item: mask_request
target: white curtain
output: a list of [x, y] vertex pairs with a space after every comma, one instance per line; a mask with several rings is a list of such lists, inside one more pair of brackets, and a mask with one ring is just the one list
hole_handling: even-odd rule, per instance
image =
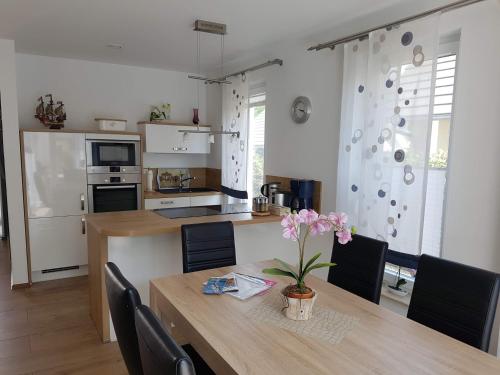
[[420, 253], [421, 232], [425, 199], [429, 138], [431, 129], [433, 92], [438, 43], [438, 27], [439, 15], [389, 28], [373, 31], [365, 41], [354, 41], [344, 45], [344, 65], [337, 204], [337, 208], [346, 212], [361, 234], [389, 242], [390, 249], [415, 254]]
[[240, 137], [228, 135], [222, 135], [222, 192], [236, 198], [247, 199], [247, 186], [248, 124], [248, 85], [245, 74], [230, 79], [232, 83], [224, 85], [222, 97], [222, 113], [223, 129], [229, 131], [240, 131]]

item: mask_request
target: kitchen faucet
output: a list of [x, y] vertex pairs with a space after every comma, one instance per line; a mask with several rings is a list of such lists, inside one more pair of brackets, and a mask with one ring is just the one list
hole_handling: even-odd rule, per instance
[[196, 177], [195, 176], [186, 178], [182, 178], [182, 174], [179, 182], [179, 189], [181, 190], [185, 188], [184, 184], [183, 183], [187, 181], [194, 180], [192, 181], [196, 180]]

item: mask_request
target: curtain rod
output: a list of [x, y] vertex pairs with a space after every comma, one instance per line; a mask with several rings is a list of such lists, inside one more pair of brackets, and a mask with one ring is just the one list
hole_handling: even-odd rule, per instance
[[283, 64], [283, 60], [281, 59], [273, 59], [261, 64], [253, 66], [237, 72], [223, 76], [223, 77], [219, 78], [219, 80], [225, 80], [230, 77], [235, 76], [242, 74], [244, 74], [251, 71], [259, 70], [266, 67], [273, 65], [278, 65], [282, 66]]
[[232, 82], [227, 80], [227, 78], [238, 75], [247, 73], [248, 72], [257, 70], [273, 65], [278, 65], [283, 66], [283, 59], [273, 59], [261, 64], [253, 66], [237, 72], [229, 74], [219, 78], [210, 78], [193, 75], [188, 75], [188, 78], [205, 81], [205, 82], [210, 84], [214, 83], [225, 84], [229, 84]]
[[444, 12], [456, 9], [476, 3], [484, 1], [485, 0], [462, 0], [446, 5], [442, 6], [420, 13], [416, 15], [407, 17], [394, 22], [389, 23], [358, 33], [347, 36], [342, 38], [312, 46], [307, 49], [309, 51], [318, 51], [327, 48], [334, 49], [336, 45], [342, 44], [358, 39], [363, 39], [367, 37], [371, 32], [381, 29], [395, 26], [411, 21], [423, 18], [438, 12]]

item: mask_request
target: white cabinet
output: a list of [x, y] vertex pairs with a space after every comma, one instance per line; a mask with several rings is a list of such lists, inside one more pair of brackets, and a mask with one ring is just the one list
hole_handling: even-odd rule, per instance
[[169, 208], [190, 207], [190, 197], [179, 197], [177, 198], [171, 198], [149, 199], [145, 199], [145, 209], [158, 209]]
[[[208, 134], [201, 134], [183, 133], [179, 130], [196, 130], [196, 127], [191, 126], [173, 125], [147, 124], [142, 124], [145, 137], [145, 152], [152, 153], [173, 153], [196, 154], [206, 154], [210, 153], [210, 145], [208, 141]], [[209, 127], [204, 126], [200, 128], [204, 130], [209, 130]]]
[[23, 152], [25, 172], [26, 203], [28, 218], [28, 224], [29, 246], [31, 258], [31, 270], [36, 271], [81, 265], [87, 264], [86, 236], [84, 230], [83, 215], [87, 213], [87, 186], [85, 140], [85, 133], [53, 132], [38, 132], [24, 131], [23, 136]]
[[24, 132], [24, 155], [28, 218], [34, 218], [60, 216], [79, 215], [87, 213], [87, 189], [86, 170], [85, 137], [84, 133], [40, 132]]
[[[193, 133], [179, 133], [182, 137], [182, 143], [187, 150], [185, 151], [188, 153], [206, 154], [210, 153], [210, 147], [209, 138], [208, 134], [204, 133], [197, 134]], [[177, 130], [196, 130], [196, 128], [192, 127], [181, 127]], [[204, 127], [200, 130], [209, 130], [209, 127]]]
[[88, 264], [86, 242], [86, 236], [84, 233], [84, 222], [82, 222], [83, 216], [69, 216], [67, 217], [37, 218], [28, 220], [29, 228], [29, 239], [31, 258], [31, 267], [32, 271], [39, 271], [49, 269], [79, 265], [83, 265]]
[[190, 199], [190, 204], [192, 207], [199, 206], [220, 205], [223, 203], [223, 197], [225, 196], [217, 194], [219, 195], [192, 196]]

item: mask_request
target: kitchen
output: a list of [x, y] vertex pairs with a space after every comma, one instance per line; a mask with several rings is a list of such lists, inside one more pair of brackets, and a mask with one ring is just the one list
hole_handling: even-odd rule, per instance
[[[144, 301], [149, 300], [148, 281], [154, 277], [182, 272], [181, 248], [178, 224], [173, 235], [167, 221], [192, 216], [184, 221], [190, 223], [217, 220], [230, 220], [237, 224], [255, 224], [251, 225], [236, 225], [237, 259], [245, 263], [276, 257], [292, 260], [295, 252], [279, 237], [279, 215], [285, 211], [278, 210], [273, 216], [251, 217], [252, 206], [221, 192], [221, 169], [208, 167], [219, 164], [220, 150], [223, 137], [234, 137], [230, 134], [188, 133], [188, 131], [211, 130], [210, 126], [170, 120], [145, 121], [140, 119], [134, 125], [125, 121], [105, 119], [97, 120], [80, 131], [76, 129], [43, 130], [31, 114], [29, 121], [34, 127], [21, 130], [27, 206], [27, 238], [29, 246], [30, 280], [34, 282], [89, 274], [92, 281], [91, 256], [106, 251], [108, 260], [114, 261], [125, 271], [138, 287]], [[255, 194], [264, 207], [259, 210], [266, 212], [268, 200], [281, 206], [321, 209], [321, 182], [268, 175], [260, 177]], [[103, 341], [114, 339], [114, 333], [98, 327]], [[104, 239], [106, 249], [92, 247], [96, 236]], [[48, 58], [25, 56], [27, 61], [35, 58], [38, 70]], [[218, 93], [209, 87], [204, 90], [207, 100]], [[173, 103], [170, 116], [180, 116]], [[142, 209], [153, 210], [153, 214], [141, 211], [137, 215], [133, 211]], [[116, 215], [99, 212], [130, 211]], [[68, 91], [70, 101], [74, 97], [77, 90]], [[136, 254], [136, 248], [144, 249], [140, 258]], [[125, 229], [119, 229], [121, 220], [126, 221]], [[54, 68], [50, 63], [46, 68], [49, 74]], [[63, 61], [70, 65], [83, 63], [72, 61]], [[203, 121], [206, 113], [200, 111], [200, 116]], [[262, 186], [264, 180], [271, 183]]]
[[[295, 209], [318, 207], [321, 183], [310, 180], [300, 180], [266, 176], [273, 181], [260, 187], [263, 196], [255, 197], [253, 207], [241, 200], [235, 203], [227, 203], [231, 198], [220, 192], [220, 171], [203, 168], [142, 168], [142, 144], [146, 153], [152, 151], [168, 159], [172, 152], [191, 153], [206, 153], [210, 151], [209, 134], [185, 134], [184, 130], [198, 127], [174, 122], [139, 123], [140, 132], [110, 131], [105, 126], [123, 126], [125, 121], [99, 120], [105, 127], [92, 133], [81, 133], [75, 130], [21, 130], [27, 205], [27, 220], [31, 282], [84, 275], [88, 273], [91, 287], [91, 311], [103, 341], [115, 340], [112, 324], [103, 325], [104, 317], [108, 316], [105, 300], [94, 300], [104, 288], [101, 275], [106, 261], [112, 261], [127, 273], [139, 290], [144, 301], [149, 299], [148, 282], [153, 278], [182, 272], [180, 225], [187, 224], [230, 220], [236, 225], [235, 234], [238, 262], [248, 263], [267, 259], [271, 256], [292, 260], [294, 255], [287, 243], [280, 241], [279, 228], [280, 214]], [[277, 212], [270, 216], [268, 199]], [[287, 185], [293, 192], [280, 190], [280, 184]], [[94, 309], [101, 311], [100, 316], [94, 314]]]
[[[213, 172], [214, 180], [207, 179], [207, 170], [202, 168], [169, 169], [165, 168], [154, 169], [156, 174], [155, 189], [152, 182], [153, 169], [142, 169], [141, 133], [121, 132], [80, 133], [76, 131], [35, 131], [21, 130], [27, 204], [27, 218], [30, 249], [31, 275], [33, 282], [56, 278], [85, 274], [87, 261], [86, 248], [85, 214], [92, 213], [137, 210], [143, 209], [158, 210], [167, 217], [198, 216], [217, 214], [213, 209], [221, 206], [228, 198], [217, 190], [221, 180]], [[183, 127], [174, 125], [144, 124], [146, 136], [145, 141], [146, 151], [150, 147], [148, 140], [165, 139], [152, 132], [151, 127], [157, 127], [159, 132], [172, 128], [176, 135], [178, 129]], [[244, 205], [233, 204], [221, 207], [240, 213], [249, 213], [252, 209]], [[164, 157], [168, 158], [170, 147], [166, 147]], [[143, 180], [148, 185], [143, 192]], [[186, 207], [197, 208], [193, 213]], [[209, 144], [203, 138], [203, 146]], [[156, 154], [162, 151], [155, 147]], [[200, 137], [208, 139], [208, 134]]]

